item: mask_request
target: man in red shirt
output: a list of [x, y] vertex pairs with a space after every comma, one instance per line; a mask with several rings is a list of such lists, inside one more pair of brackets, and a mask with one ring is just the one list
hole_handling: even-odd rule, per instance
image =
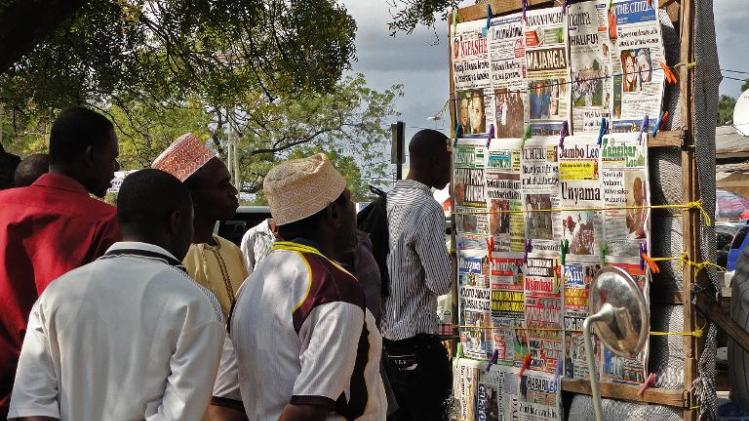
[[0, 191], [0, 413], [0, 420], [6, 417], [18, 359], [26, 328], [29, 313], [34, 302], [49, 283], [69, 271], [96, 259], [121, 237], [114, 207], [90, 197], [89, 193], [99, 197], [104, 197], [117, 168], [118, 144], [112, 123], [103, 116], [89, 109], [77, 107], [62, 112], [52, 126], [49, 143], [49, 171], [28, 187]]

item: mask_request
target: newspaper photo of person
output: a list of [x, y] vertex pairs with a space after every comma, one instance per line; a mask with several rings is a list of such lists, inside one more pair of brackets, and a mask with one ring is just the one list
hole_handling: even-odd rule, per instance
[[645, 202], [645, 186], [641, 177], [635, 174], [629, 172], [625, 174], [625, 185], [628, 186], [627, 203], [626, 225], [629, 233], [628, 237], [632, 239], [643, 239], [646, 235], [645, 226], [647, 219], [647, 209], [644, 208]]
[[458, 118], [463, 130], [463, 134], [467, 136], [486, 133], [486, 122], [484, 98], [483, 90], [479, 89], [475, 89], [458, 93], [458, 109], [459, 113]]
[[639, 70], [636, 64], [634, 52], [633, 50], [625, 50], [620, 53], [623, 72], [623, 79], [622, 88], [624, 92], [638, 92], [641, 88]]

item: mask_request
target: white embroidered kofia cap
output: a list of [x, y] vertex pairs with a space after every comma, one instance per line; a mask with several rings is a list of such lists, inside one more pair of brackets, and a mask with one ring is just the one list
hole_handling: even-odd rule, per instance
[[285, 161], [273, 167], [266, 176], [263, 183], [263, 189], [270, 206], [272, 216], [277, 225], [280, 226], [302, 220], [319, 212], [339, 197], [346, 187], [346, 180], [333, 166], [324, 154], [319, 153], [309, 157]]

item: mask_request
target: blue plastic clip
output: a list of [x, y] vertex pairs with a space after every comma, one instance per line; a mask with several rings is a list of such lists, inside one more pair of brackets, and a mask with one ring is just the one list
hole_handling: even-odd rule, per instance
[[522, 5], [522, 19], [524, 23], [527, 23], [527, 16], [526, 16], [528, 4], [527, 0], [523, 0], [521, 1]]
[[657, 134], [662, 120], [665, 112], [661, 111], [657, 121], [653, 129], [652, 134], [653, 137], [656, 137]]
[[495, 349], [487, 365], [486, 372], [488, 373], [490, 370], [492, 365], [496, 364], [498, 360], [499, 354], [499, 349]]
[[643, 134], [645, 134], [649, 125], [649, 117], [646, 115], [642, 121], [638, 139], [639, 143], [642, 144], [643, 142]]
[[606, 134], [607, 130], [607, 123], [605, 118], [602, 118], [601, 121], [597, 142], [599, 146], [602, 144], [603, 136]]
[[566, 13], [568, 5], [568, 0], [563, 0], [562, 7], [562, 12], [565, 13]]
[[640, 269], [645, 271], [646, 263], [643, 257], [644, 254], [647, 254], [647, 244], [644, 242], [640, 244]]
[[561, 128], [560, 132], [559, 145], [561, 149], [564, 149], [564, 141], [565, 137], [569, 135], [568, 121], [564, 121]]
[[455, 128], [455, 132], [456, 138], [460, 138], [463, 137], [463, 128], [461, 124], [459, 123], [457, 123]]
[[493, 15], [490, 3], [488, 2], [487, 1], [486, 18], [486, 26], [487, 32], [490, 28], [491, 24], [491, 20]]
[[495, 128], [493, 124], [490, 124], [489, 130], [488, 133], [487, 141], [486, 145], [487, 149], [490, 147], [491, 141], [495, 134]]

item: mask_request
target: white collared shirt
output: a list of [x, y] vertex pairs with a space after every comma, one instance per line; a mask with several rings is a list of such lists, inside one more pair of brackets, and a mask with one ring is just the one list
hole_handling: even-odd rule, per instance
[[[45, 416], [78, 421], [142, 419], [151, 420], [200, 420], [210, 400], [225, 334], [220, 308], [214, 296], [172, 264], [176, 259], [164, 249], [146, 243], [121, 242], [113, 245], [101, 259], [72, 271], [52, 282], [33, 306], [21, 353], [10, 405], [9, 417]], [[150, 256], [138, 255], [143, 251]]]
[[270, 253], [275, 237], [269, 226], [268, 219], [266, 219], [248, 230], [243, 236], [240, 247], [245, 261], [245, 265], [250, 275], [260, 261], [266, 257]]

